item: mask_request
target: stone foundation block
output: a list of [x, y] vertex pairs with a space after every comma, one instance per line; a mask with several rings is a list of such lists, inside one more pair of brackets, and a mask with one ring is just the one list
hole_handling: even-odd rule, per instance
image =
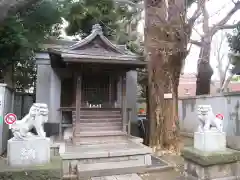
[[207, 166], [202, 166], [195, 163], [191, 161], [185, 160], [184, 165], [184, 175], [190, 179], [195, 180], [237, 180], [239, 176], [239, 172], [238, 171], [239, 167], [239, 163], [238, 162], [234, 163], [222, 164]]
[[31, 138], [33, 139], [23, 140], [18, 140], [12, 139], [8, 140], [8, 145], [7, 156], [8, 164], [11, 166], [18, 167], [22, 167], [45, 164], [50, 162], [50, 140], [47, 138]]
[[212, 152], [212, 153], [200, 151], [192, 147], [185, 147], [182, 152], [182, 157], [183, 155], [185, 163], [184, 166], [184, 174], [186, 178], [194, 180], [237, 180], [240, 176], [240, 152], [234, 150], [226, 149], [226, 151], [222, 152]]

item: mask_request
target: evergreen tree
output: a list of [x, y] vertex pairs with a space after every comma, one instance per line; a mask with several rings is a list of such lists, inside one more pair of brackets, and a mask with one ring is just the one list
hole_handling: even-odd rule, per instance
[[18, 90], [22, 90], [27, 89], [33, 85], [33, 79], [35, 79], [35, 71], [33, 59], [34, 55], [34, 51], [37, 50], [44, 40], [53, 35], [58, 36], [59, 34], [59, 26], [61, 23], [61, 13], [60, 4], [56, 1], [45, 0], [40, 3], [32, 5], [27, 11], [8, 17], [5, 21], [4, 25], [0, 27], [0, 80], [3, 81], [3, 78], [9, 70], [13, 71], [15, 87]]

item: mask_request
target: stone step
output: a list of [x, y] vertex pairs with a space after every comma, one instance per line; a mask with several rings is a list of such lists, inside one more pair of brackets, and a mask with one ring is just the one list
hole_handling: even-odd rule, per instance
[[103, 136], [99, 137], [101, 136], [95, 137], [76, 137], [74, 138], [75, 144], [80, 145], [86, 145], [99, 144], [116, 143], [121, 143], [126, 142], [126, 137], [122, 135], [118, 136], [117, 135], [115, 136]]
[[105, 110], [107, 109], [95, 108], [97, 109], [90, 108], [92, 109], [86, 109], [88, 110], [82, 109], [80, 110], [83, 112], [119, 112], [122, 110], [120, 109], [111, 109]]
[[[85, 159], [85, 161], [78, 161], [77, 168], [77, 173], [78, 177], [84, 176], [84, 173], [97, 171], [101, 172], [102, 171], [109, 171], [107, 172], [113, 171], [117, 169], [123, 169], [127, 170], [130, 168], [141, 168], [145, 166], [146, 167], [151, 165], [151, 156], [146, 154], [126, 156], [124, 154], [120, 156], [122, 157], [115, 156], [117, 157], [101, 158], [97, 158]], [[102, 176], [102, 174], [97, 175], [100, 176]]]
[[[92, 117], [96, 116], [94, 117], [99, 116], [109, 117], [116, 116], [120, 116], [121, 118], [122, 114], [120, 113], [98, 113], [92, 112], [84, 113], [80, 112], [80, 116], [82, 117], [83, 116]], [[73, 116], [75, 116], [74, 114]]]
[[104, 118], [100, 119], [101, 118], [97, 119], [81, 119], [78, 121], [76, 122], [79, 123], [97, 123], [112, 122], [121, 122], [122, 120], [122, 118]]
[[75, 136], [78, 137], [90, 137], [105, 136], [115, 136], [124, 135], [125, 133], [121, 131], [98, 131], [96, 132], [79, 132], [75, 133]]
[[[121, 116], [121, 113], [119, 112], [80, 112], [80, 116]], [[72, 116], [76, 116], [76, 114], [72, 114]]]
[[78, 131], [81, 132], [90, 131], [88, 132], [93, 131], [102, 131], [107, 130], [105, 131], [114, 130], [112, 131], [116, 130], [120, 130], [118, 131], [122, 130], [123, 127], [121, 125], [117, 126], [110, 125], [106, 126], [101, 126], [95, 127], [97, 126], [93, 127], [85, 126], [80, 126], [79, 128], [79, 126], [75, 128], [77, 132]]
[[[122, 121], [122, 117], [109, 117], [105, 116], [107, 117], [86, 117], [88, 118], [84, 117], [85, 118], [81, 117], [75, 122], [90, 123], [88, 122], [92, 123], [96, 123], [101, 122], [101, 123], [108, 122], [120, 122]], [[73, 119], [76, 119], [74, 116]]]
[[[137, 173], [141, 173], [146, 172], [147, 169], [146, 166], [137, 166], [137, 167], [119, 168], [111, 169], [107, 169], [87, 171], [81, 172], [81, 175], [79, 171], [78, 176], [79, 180], [84, 180], [88, 179], [92, 180], [94, 179], [89, 179], [93, 177], [105, 176], [118, 175], [122, 174]], [[117, 180], [130, 180], [128, 179], [114, 179]], [[136, 180], [138, 179], [133, 179]], [[101, 178], [100, 180], [102, 180]], [[109, 178], [108, 180], [110, 180]], [[167, 178], [166, 180], [168, 180]]]
[[120, 118], [123, 116], [120, 114], [96, 114], [98, 115], [94, 114], [84, 115], [80, 114], [80, 118], [83, 119], [89, 119], [94, 118], [92, 119], [101, 118]]
[[91, 121], [89, 122], [84, 123], [80, 122], [76, 123], [76, 128], [81, 127], [100, 127], [115, 126], [122, 126], [122, 123], [118, 121], [108, 122], [97, 122], [99, 121], [95, 122], [95, 121], [93, 122]]

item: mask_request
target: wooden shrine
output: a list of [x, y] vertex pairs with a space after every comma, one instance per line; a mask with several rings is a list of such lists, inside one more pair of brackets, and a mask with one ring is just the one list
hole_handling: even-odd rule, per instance
[[[127, 104], [126, 88], [127, 90], [126, 76], [129, 71], [145, 67], [146, 62], [142, 60], [123, 46], [116, 45], [112, 43], [104, 36], [100, 25], [97, 24], [93, 26], [91, 34], [84, 39], [78, 42], [64, 42], [64, 45], [59, 46], [54, 44], [44, 52], [37, 54], [37, 63], [38, 71], [36, 101], [49, 104], [49, 120], [52, 124], [56, 124], [59, 129], [58, 137], [53, 138], [53, 142], [60, 142], [60, 147], [59, 152], [62, 159], [63, 175], [66, 176], [73, 174], [77, 176], [99, 175], [103, 173], [112, 174], [117, 170], [122, 169], [122, 172], [139, 172], [139, 168], [151, 165], [151, 149], [139, 143], [137, 139], [129, 135], [130, 133], [130, 122], [132, 110]], [[128, 85], [134, 87], [133, 83]]]
[[[71, 140], [75, 142], [80, 142], [81, 136], [96, 135], [96, 133], [100, 135], [114, 135], [128, 132], [129, 122], [131, 115], [131, 109], [126, 107], [126, 73], [131, 70], [136, 70], [136, 68], [144, 68], [147, 63], [128, 50], [126, 46], [113, 44], [104, 36], [100, 24], [93, 25], [91, 34], [84, 39], [78, 42], [73, 42], [68, 44], [64, 47], [56, 47], [48, 48], [47, 51], [49, 58], [49, 64], [54, 74], [55, 78], [49, 80], [52, 81], [59, 81], [60, 85], [57, 87], [56, 82], [52, 82], [52, 95], [46, 100], [50, 107], [51, 111], [56, 111], [51, 113], [51, 117], [52, 121], [60, 124], [59, 136], [62, 140], [65, 128], [72, 129], [73, 134]], [[40, 92], [46, 82], [38, 82], [37, 87], [37, 101], [42, 102], [46, 94]], [[37, 61], [39, 65], [43, 65], [43, 57], [38, 57]], [[61, 118], [61, 123], [52, 118]]]

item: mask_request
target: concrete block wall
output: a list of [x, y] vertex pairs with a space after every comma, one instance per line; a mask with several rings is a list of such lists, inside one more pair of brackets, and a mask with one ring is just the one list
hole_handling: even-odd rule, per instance
[[213, 109], [214, 114], [220, 113], [224, 115], [223, 126], [225, 133], [226, 131], [227, 137], [228, 145], [234, 149], [239, 149], [240, 151], [240, 92], [236, 93], [237, 92], [231, 93], [204, 96], [190, 97], [179, 99], [179, 115], [180, 127], [181, 131], [189, 134], [193, 134], [193, 133], [197, 128], [198, 124], [197, 115], [197, 106], [201, 104], [211, 105]]
[[[9, 88], [8, 88], [6, 84], [0, 84], [0, 115], [3, 119], [7, 113], [9, 113], [13, 112], [13, 91]], [[4, 153], [7, 149], [7, 141], [9, 137], [9, 129], [8, 125], [4, 123], [4, 121], [0, 123], [0, 155]]]

